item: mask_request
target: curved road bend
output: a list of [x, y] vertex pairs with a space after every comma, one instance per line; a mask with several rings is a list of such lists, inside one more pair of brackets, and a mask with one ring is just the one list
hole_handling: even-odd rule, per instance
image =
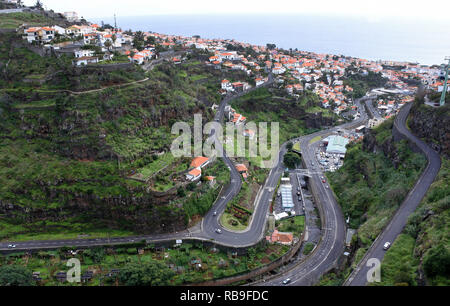
[[313, 285], [318, 282], [321, 276], [330, 270], [336, 263], [339, 258], [343, 253], [346, 230], [345, 220], [341, 209], [331, 190], [326, 188], [327, 184], [323, 184], [321, 178], [323, 175], [319, 168], [315, 168], [312, 163], [317, 163], [314, 156], [318, 143], [310, 144], [311, 140], [318, 136], [322, 138], [326, 137], [339, 129], [348, 129], [355, 128], [368, 121], [368, 117], [361, 105], [361, 101], [365, 101], [366, 97], [355, 101], [361, 114], [360, 118], [352, 122], [326, 130], [299, 138], [304, 163], [309, 170], [313, 173], [310, 179], [310, 183], [316, 194], [315, 201], [322, 211], [321, 219], [322, 227], [322, 238], [312, 254], [293, 268], [263, 283], [258, 283], [258, 285], [279, 286], [287, 278], [291, 279], [290, 285], [297, 286], [304, 286]]
[[363, 286], [367, 284], [367, 274], [370, 268], [366, 266], [368, 259], [375, 258], [381, 262], [384, 258], [385, 252], [383, 249], [385, 242], [394, 242], [396, 238], [400, 235], [407, 222], [409, 216], [414, 212], [421, 202], [429, 188], [434, 181], [441, 167], [441, 160], [439, 154], [417, 137], [410, 132], [406, 126], [406, 121], [412, 106], [412, 102], [402, 108], [396, 118], [394, 123], [399, 132], [405, 136], [418, 147], [425, 155], [428, 161], [428, 165], [413, 188], [409, 193], [404, 201], [384, 231], [380, 234], [362, 260], [343, 285], [350, 286]]
[[[110, 238], [86, 239], [40, 240], [20, 242], [0, 242], [0, 251], [12, 251], [8, 247], [9, 243], [16, 245], [15, 251], [23, 251], [37, 249], [47, 249], [58, 248], [66, 246], [83, 247], [88, 247], [128, 243], [136, 242], [147, 239], [148, 243], [168, 240], [183, 239], [187, 239], [214, 240], [218, 244], [235, 247], [243, 247], [253, 245], [259, 241], [262, 237], [265, 224], [265, 219], [268, 209], [268, 195], [265, 191], [261, 198], [263, 204], [258, 206], [254, 214], [251, 228], [246, 233], [233, 233], [223, 229], [218, 220], [218, 217], [213, 216], [213, 212], [217, 211], [219, 217], [225, 209], [227, 204], [233, 197], [239, 193], [242, 184], [241, 177], [231, 160], [225, 154], [223, 158], [231, 172], [231, 181], [223, 197], [217, 200], [213, 207], [204, 218], [201, 224], [201, 228], [196, 227], [175, 233], [141, 236]], [[221, 122], [224, 117], [224, 112], [225, 108], [231, 101], [259, 88], [272, 84], [274, 80], [272, 74], [269, 74], [269, 78], [267, 82], [248, 91], [223, 99], [215, 117], [215, 122]], [[274, 178], [279, 174], [276, 170], [272, 170], [272, 176], [268, 178], [267, 182], [271, 185], [275, 185]], [[221, 228], [224, 233], [220, 235], [214, 232], [217, 228]], [[283, 148], [280, 156], [284, 155]], [[212, 137], [216, 131], [212, 131]]]
[[[231, 170], [231, 183], [227, 189], [224, 198], [219, 199], [214, 205], [213, 209], [206, 215], [202, 223], [201, 230], [193, 232], [191, 229], [178, 233], [158, 235], [115, 238], [85, 239], [67, 240], [16, 242], [17, 250], [24, 250], [70, 246], [86, 247], [99, 245], [135, 242], [145, 239], [149, 242], [154, 242], [167, 240], [192, 238], [197, 239], [209, 240], [213, 239], [216, 243], [236, 247], [253, 245], [259, 241], [263, 236], [269, 205], [279, 179], [285, 169], [281, 162], [286, 151], [286, 143], [281, 147], [279, 163], [272, 170], [261, 193], [258, 198], [250, 229], [242, 233], [232, 233], [223, 229], [223, 234], [218, 234], [214, 231], [221, 227], [217, 216], [213, 216], [213, 212], [217, 211], [219, 216], [233, 196], [239, 192], [241, 184], [241, 180], [229, 158], [225, 156], [224, 160]], [[312, 182], [316, 188], [319, 198], [317, 202], [321, 205], [324, 212], [324, 219], [322, 223], [324, 232], [322, 240], [316, 248], [314, 254], [288, 273], [295, 285], [310, 285], [315, 283], [323, 273], [327, 272], [335, 263], [343, 251], [345, 228], [343, 215], [330, 189], [325, 189], [320, 180], [320, 175], [316, 175], [312, 178]], [[357, 120], [328, 130], [322, 131], [300, 138], [304, 159], [308, 169], [314, 157], [314, 149], [310, 147], [309, 142], [315, 137], [319, 136], [324, 137], [341, 128], [347, 128], [356, 127], [368, 120], [359, 100], [356, 102], [361, 113], [361, 117]], [[223, 117], [225, 107], [234, 97], [223, 99], [215, 120], [220, 122]], [[7, 250], [7, 243], [0, 243], [0, 249]], [[273, 280], [272, 285], [278, 285], [280, 280]]]

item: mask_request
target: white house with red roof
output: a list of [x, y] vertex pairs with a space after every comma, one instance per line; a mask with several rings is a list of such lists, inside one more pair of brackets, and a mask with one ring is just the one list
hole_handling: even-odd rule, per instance
[[220, 53], [219, 52], [218, 57], [222, 60], [220, 61], [227, 60], [239, 60], [240, 58], [237, 53], [236, 51], [228, 51]]
[[221, 88], [224, 90], [229, 91], [234, 91], [232, 84], [229, 80], [225, 79], [224, 79], [221, 84]]
[[206, 157], [200, 156], [195, 158], [191, 161], [190, 167], [192, 168], [186, 175], [186, 179], [191, 182], [196, 181], [201, 178], [202, 172], [202, 168], [206, 167], [210, 163], [210, 159]]
[[23, 39], [26, 39], [29, 43], [36, 42], [34, 41], [41, 43], [47, 43], [54, 39], [55, 35], [55, 29], [50, 27], [30, 27], [32, 28], [25, 29], [24, 32]]

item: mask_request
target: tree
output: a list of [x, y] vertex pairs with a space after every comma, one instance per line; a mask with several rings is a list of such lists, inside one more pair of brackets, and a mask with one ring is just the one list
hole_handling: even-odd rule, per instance
[[149, 45], [153, 45], [157, 42], [156, 41], [154, 36], [148, 36], [146, 40], [146, 44]]
[[288, 143], [287, 144], [287, 148], [290, 152], [293, 148], [293, 144], [294, 143], [290, 142]]
[[267, 46], [267, 49], [272, 50], [273, 50], [277, 47], [275, 46], [277, 45], [269, 43], [265, 46]]
[[175, 274], [172, 270], [169, 269], [166, 265], [156, 261], [152, 261], [140, 264], [136, 263], [129, 263], [123, 268], [121, 270], [118, 275], [118, 279], [121, 284], [127, 286], [166, 286], [170, 284], [170, 281]]
[[33, 280], [31, 271], [26, 268], [22, 266], [16, 265], [6, 265], [1, 267], [0, 268], [0, 286], [31, 286], [35, 284]]
[[287, 167], [293, 169], [297, 167], [295, 166], [301, 163], [301, 159], [297, 154], [292, 152], [289, 152], [285, 154], [283, 162]]
[[143, 32], [141, 31], [137, 31], [134, 36], [133, 41], [133, 45], [138, 51], [142, 51], [144, 48], [145, 37]]

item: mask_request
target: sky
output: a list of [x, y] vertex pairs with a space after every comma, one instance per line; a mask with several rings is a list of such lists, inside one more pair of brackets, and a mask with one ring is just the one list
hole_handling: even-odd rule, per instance
[[[134, 0], [130, 2], [113, 0], [79, 0], [75, 1], [67, 0], [41, 0], [44, 6], [57, 12], [72, 11], [77, 11], [79, 15], [88, 18], [110, 17], [116, 14], [123, 17], [128, 16], [167, 15], [176, 14], [260, 14], [300, 14], [315, 15], [361, 17], [370, 21], [379, 22], [384, 18], [395, 17], [410, 19], [431, 20], [439, 22], [448, 22], [447, 16], [450, 11], [450, 0], [444, 0], [372, 0], [368, 1], [358, 0], [321, 0], [317, 1], [311, 0], [230, 0], [223, 1], [199, 0]], [[24, 0], [25, 5], [33, 5], [37, 0]]]

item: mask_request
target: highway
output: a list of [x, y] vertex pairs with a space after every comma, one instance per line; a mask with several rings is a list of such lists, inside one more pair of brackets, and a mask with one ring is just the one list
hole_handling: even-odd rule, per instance
[[312, 144], [311, 140], [318, 136], [324, 138], [340, 129], [350, 129], [355, 128], [367, 122], [368, 118], [361, 103], [367, 99], [363, 98], [356, 101], [355, 102], [361, 114], [360, 118], [352, 122], [336, 127], [299, 138], [303, 162], [312, 175], [310, 179], [310, 184], [321, 216], [322, 230], [322, 237], [319, 243], [311, 255], [303, 261], [300, 262], [290, 270], [257, 285], [274, 286], [280, 286], [285, 279], [291, 279], [290, 286], [308, 286], [316, 284], [321, 276], [333, 268], [344, 251], [344, 247], [346, 228], [344, 217], [342, 211], [335, 198], [333, 193], [329, 187], [328, 182], [326, 184], [322, 183], [322, 178], [323, 174], [318, 166], [314, 155], [320, 141]]
[[379, 114], [378, 110], [374, 107], [373, 103], [373, 99], [370, 99], [365, 102], [369, 102], [365, 104], [367, 106], [370, 113], [373, 119], [374, 118], [378, 120], [381, 120], [382, 118], [383, 117]]
[[[287, 150], [286, 143], [281, 146], [279, 154], [279, 161], [271, 171], [257, 198], [254, 212], [248, 230], [241, 232], [232, 232], [225, 229], [220, 225], [219, 218], [224, 211], [228, 202], [232, 200], [240, 191], [242, 184], [241, 178], [230, 159], [224, 154], [223, 160], [231, 170], [231, 180], [222, 197], [218, 199], [211, 210], [206, 215], [199, 226], [178, 233], [117, 238], [34, 241], [11, 243], [16, 245], [16, 250], [48, 249], [66, 246], [86, 247], [127, 243], [145, 240], [149, 243], [168, 240], [181, 239], [195, 239], [207, 241], [214, 241], [218, 244], [235, 247], [244, 247], [254, 245], [263, 238], [270, 203], [279, 180], [284, 171], [283, 157]], [[334, 267], [337, 261], [343, 253], [346, 227], [343, 214], [332, 192], [321, 180], [322, 174], [319, 167], [315, 167], [311, 164], [316, 162], [313, 154], [318, 143], [310, 144], [311, 140], [318, 136], [323, 138], [341, 129], [348, 129], [355, 128], [367, 122], [369, 117], [361, 103], [368, 98], [363, 98], [355, 101], [361, 116], [357, 120], [326, 130], [292, 140], [300, 141], [303, 161], [307, 169], [313, 173], [310, 183], [320, 212], [322, 225], [322, 238], [312, 254], [292, 269], [268, 281], [263, 285], [280, 285], [284, 279], [291, 278], [291, 285], [314, 285], [322, 275]], [[428, 189], [440, 167], [440, 160], [438, 156], [418, 139], [409, 133], [404, 124], [411, 105], [401, 110], [395, 124], [409, 139], [415, 139], [418, 145], [427, 153], [427, 157], [434, 162], [429, 165], [416, 186], [408, 197], [409, 202], [419, 203]], [[408, 216], [418, 206], [406, 205], [400, 211], [399, 217], [395, 216], [392, 222], [396, 226], [391, 226], [387, 229], [390, 234], [400, 233]], [[244, 93], [235, 96], [226, 98], [222, 101], [215, 118], [215, 122], [222, 122], [226, 105]], [[350, 283], [359, 284], [360, 276], [365, 274], [362, 268]], [[0, 243], [0, 250], [9, 250], [8, 243]], [[263, 86], [271, 84], [274, 79], [270, 76], [269, 81]], [[222, 230], [221, 234], [215, 233], [218, 228]], [[210, 134], [215, 137], [215, 130]], [[419, 187], [423, 184], [428, 187]]]
[[[269, 201], [272, 197], [273, 191], [271, 192], [276, 186], [284, 168], [281, 164], [281, 162], [286, 151], [286, 145], [283, 145], [280, 151], [280, 161], [275, 168], [271, 170], [271, 174], [266, 181], [266, 187], [259, 196], [259, 200], [253, 214], [249, 228], [244, 232], [237, 233], [228, 231], [220, 225], [219, 218], [224, 211], [228, 202], [232, 200], [240, 191], [242, 184], [242, 180], [234, 165], [224, 152], [223, 160], [230, 169], [230, 181], [222, 197], [218, 199], [212, 208], [202, 220], [201, 225], [181, 232], [167, 234], [126, 237], [117, 238], [77, 239], [48, 240], [16, 242], [4, 242], [0, 243], [0, 251], [11, 251], [8, 245], [12, 244], [16, 246], [14, 251], [23, 251], [39, 249], [52, 249], [66, 246], [81, 247], [88, 247], [129, 243], [145, 240], [149, 243], [163, 241], [179, 239], [196, 239], [206, 241], [214, 241], [218, 244], [234, 247], [244, 247], [253, 245], [262, 239], [269, 207]], [[258, 88], [270, 85], [274, 82], [273, 75], [269, 74], [268, 82], [253, 88], [248, 91], [224, 98], [221, 103], [214, 119], [215, 122], [221, 123], [224, 118], [225, 107], [232, 101]], [[222, 229], [222, 234], [215, 233], [218, 228]], [[210, 136], [215, 137], [215, 131], [213, 130]], [[217, 216], [214, 216], [214, 212], [217, 212]]]
[[405, 136], [418, 147], [425, 155], [428, 161], [427, 167], [421, 175], [419, 179], [387, 226], [374, 242], [362, 260], [343, 285], [350, 286], [363, 286], [367, 284], [367, 276], [369, 269], [373, 266], [367, 267], [368, 259], [375, 258], [381, 262], [385, 254], [383, 247], [386, 242], [393, 243], [403, 230], [407, 222], [409, 216], [414, 212], [421, 202], [431, 185], [434, 181], [441, 167], [441, 160], [439, 154], [428, 146], [428, 145], [411, 133], [406, 126], [406, 121], [413, 103], [409, 103], [403, 107], [396, 118], [394, 123], [399, 132]]
[[[150, 242], [187, 238], [214, 241], [219, 244], [237, 247], [254, 245], [263, 238], [270, 202], [279, 180], [285, 168], [282, 163], [283, 157], [286, 152], [286, 144], [282, 144], [279, 154], [279, 162], [271, 171], [261, 192], [258, 196], [254, 213], [248, 231], [238, 233], [227, 231], [220, 226], [219, 219], [227, 204], [239, 191], [241, 187], [241, 179], [228, 157], [224, 156], [224, 160], [231, 170], [231, 181], [222, 198], [217, 201], [211, 210], [202, 221], [200, 229], [191, 229], [187, 231], [172, 234], [105, 239], [89, 239], [21, 242], [15, 243], [18, 250], [25, 250], [47, 248], [55, 248], [65, 246], [87, 247], [99, 245], [127, 243], [140, 241], [144, 239]], [[323, 212], [322, 220], [323, 230], [323, 236], [313, 255], [289, 272], [288, 276], [293, 280], [292, 285], [312, 285], [319, 279], [321, 275], [333, 267], [337, 260], [342, 254], [344, 245], [345, 227], [343, 215], [330, 189], [326, 189], [320, 179], [321, 174], [316, 174], [310, 181], [318, 197], [316, 201]], [[314, 146], [310, 146], [309, 141], [318, 136], [325, 137], [341, 128], [352, 128], [357, 127], [367, 121], [367, 117], [359, 99], [356, 103], [361, 113], [361, 117], [353, 122], [327, 130], [322, 131], [300, 138], [303, 158], [307, 167], [316, 170], [310, 165], [314, 158]], [[223, 99], [215, 118], [218, 123], [222, 120], [226, 105], [235, 97]], [[265, 285], [279, 285], [281, 278], [272, 281]], [[0, 249], [7, 250], [7, 243], [1, 243]], [[214, 231], [218, 228], [222, 229], [222, 235]], [[214, 212], [219, 212], [215, 217]]]

